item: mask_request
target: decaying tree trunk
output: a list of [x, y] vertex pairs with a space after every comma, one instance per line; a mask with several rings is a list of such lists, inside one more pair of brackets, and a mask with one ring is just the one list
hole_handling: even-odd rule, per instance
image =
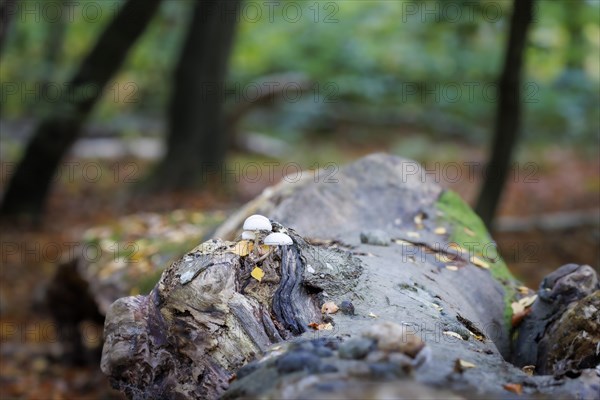
[[[270, 189], [217, 230], [222, 237], [203, 243], [167, 268], [149, 296], [123, 297], [111, 305], [106, 317], [102, 368], [114, 385], [133, 399], [150, 398], [361, 398], [470, 397], [503, 398], [517, 391], [526, 395], [592, 398], [600, 386], [599, 378], [589, 366], [600, 361], [597, 352], [584, 362], [568, 364], [573, 373], [556, 378], [551, 375], [530, 376], [511, 363], [511, 303], [522, 296], [526, 302], [534, 293], [519, 289], [500, 258], [488, 250], [494, 245], [480, 220], [456, 196], [427, 181], [417, 163], [386, 155], [372, 155], [344, 168], [334, 179], [314, 184], [312, 178]], [[293, 240], [293, 245], [255, 249], [249, 242], [237, 240], [244, 214], [259, 212], [271, 218], [275, 231], [286, 232]], [[581, 306], [593, 314], [578, 325], [589, 334], [586, 344], [599, 342], [596, 303], [588, 295]], [[586, 286], [598, 298], [597, 278], [593, 269]], [[566, 355], [555, 352], [551, 364]], [[563, 320], [557, 324], [568, 330]], [[537, 337], [528, 345], [536, 346]]]

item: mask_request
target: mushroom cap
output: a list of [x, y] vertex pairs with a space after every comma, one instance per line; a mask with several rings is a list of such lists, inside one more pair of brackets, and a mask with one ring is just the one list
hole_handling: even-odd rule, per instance
[[293, 242], [291, 238], [287, 235], [279, 232], [275, 232], [270, 234], [264, 238], [263, 243], [266, 245], [291, 245]]
[[252, 231], [243, 231], [241, 237], [244, 240], [253, 240], [256, 238], [256, 234]]
[[243, 228], [244, 230], [253, 231], [261, 230], [270, 231], [272, 230], [272, 226], [268, 218], [261, 215], [256, 214], [247, 218], [244, 223]]

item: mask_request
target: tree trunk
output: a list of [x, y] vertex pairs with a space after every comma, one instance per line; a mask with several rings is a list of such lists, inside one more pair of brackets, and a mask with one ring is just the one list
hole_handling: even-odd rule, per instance
[[199, 186], [207, 181], [207, 174], [218, 174], [222, 166], [228, 144], [224, 117], [225, 83], [228, 59], [231, 49], [241, 0], [221, 2], [197, 0], [189, 29], [174, 76], [174, 88], [169, 109], [168, 121], [169, 129], [166, 144], [166, 154], [151, 176], [147, 186], [152, 190], [165, 190], [190, 188]]
[[[595, 398], [597, 376], [593, 369], [600, 357], [589, 351], [599, 339], [598, 315], [600, 307], [597, 276], [590, 266], [567, 266], [546, 280], [539, 295], [546, 306], [538, 307], [532, 290], [515, 290], [516, 283], [499, 256], [491, 253], [493, 242], [481, 222], [463, 201], [428, 180], [424, 170], [415, 162], [377, 153], [359, 160], [329, 178], [315, 183], [313, 174], [298, 182], [280, 184], [240, 210], [240, 214], [263, 213], [272, 219], [273, 231], [286, 232], [293, 244], [253, 250], [248, 241], [214, 239], [204, 242], [167, 268], [149, 295], [118, 298], [107, 311], [104, 334], [105, 340], [101, 366], [114, 385], [133, 399], [230, 398], [296, 399], [373, 398], [485, 398], [506, 398], [511, 390], [523, 391], [523, 397]], [[580, 301], [576, 331], [569, 329], [568, 318], [559, 322], [561, 335], [573, 333], [585, 351], [535, 353], [535, 358], [551, 369], [566, 362], [575, 379], [529, 375], [510, 363], [512, 333], [511, 302], [516, 300], [541, 310], [542, 332], [554, 333], [551, 322], [574, 301]], [[239, 237], [244, 219], [237, 215], [217, 230], [227, 237]], [[518, 337], [525, 340], [518, 349], [534, 348], [538, 323]]]
[[479, 196], [475, 210], [487, 226], [491, 227], [508, 173], [513, 151], [519, 134], [521, 115], [520, 99], [521, 81], [521, 72], [523, 61], [523, 56], [528, 28], [532, 18], [534, 0], [515, 0], [511, 22], [503, 69], [499, 84], [499, 100], [497, 109], [494, 135], [491, 158], [487, 167], [487, 175]]
[[[23, 216], [32, 217], [35, 221], [40, 217], [51, 185], [52, 177], [61, 160], [75, 141], [82, 125], [100, 96], [101, 91], [123, 62], [129, 50], [143, 31], [159, 6], [160, 0], [131, 0], [124, 4], [117, 16], [112, 20], [88, 55], [82, 62], [79, 69], [70, 83], [69, 90], [64, 93], [54, 109], [51, 116], [41, 121], [26, 149], [23, 157], [7, 188], [0, 210], [0, 215], [14, 217]], [[96, 93], [87, 96], [81, 95], [89, 92], [92, 87]]]
[[10, 26], [12, 22], [13, 17], [16, 12], [16, 6], [17, 0], [4, 0], [0, 5], [0, 53], [2, 52]]

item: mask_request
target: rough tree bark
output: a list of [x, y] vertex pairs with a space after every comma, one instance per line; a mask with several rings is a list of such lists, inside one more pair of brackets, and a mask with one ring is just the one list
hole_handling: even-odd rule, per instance
[[528, 28], [532, 18], [534, 0], [515, 0], [502, 72], [499, 84], [499, 99], [497, 109], [493, 143], [491, 147], [491, 157], [487, 167], [487, 176], [483, 184], [475, 209], [476, 213], [480, 216], [488, 228], [491, 226], [509, 170], [509, 166], [519, 133], [521, 116], [520, 98], [521, 84], [521, 72]]
[[223, 162], [228, 143], [224, 118], [225, 81], [227, 70], [227, 63], [231, 49], [241, 1], [237, 0], [224, 2], [201, 0], [197, 0], [191, 23], [174, 76], [174, 89], [171, 100], [168, 118], [169, 130], [166, 143], [167, 151], [165, 156], [156, 168], [148, 184], [148, 188], [155, 190], [185, 189], [197, 186], [207, 179], [207, 173], [213, 174], [218, 173]]
[[[69, 85], [70, 90], [63, 93], [49, 117], [41, 121], [26, 149], [23, 157], [9, 183], [0, 208], [0, 216], [27, 216], [36, 219], [40, 217], [52, 181], [52, 177], [63, 156], [67, 153], [79, 134], [81, 126], [91, 111], [97, 100], [101, 91], [123, 62], [129, 50], [143, 31], [159, 6], [160, 0], [129, 0], [105, 29], [94, 47], [83, 61]], [[94, 88], [95, 95], [84, 95], [90, 92], [90, 88]]]
[[[494, 244], [477, 216], [455, 195], [426, 180], [425, 172], [414, 162], [387, 155], [372, 155], [344, 168], [335, 178], [315, 182], [312, 174], [297, 184], [285, 184], [267, 191], [217, 230], [227, 240], [239, 235], [243, 217], [259, 211], [274, 221], [274, 231], [288, 232], [294, 244], [275, 248], [261, 261], [257, 261], [264, 247], [256, 254], [246, 241], [208, 240], [168, 267], [149, 295], [120, 298], [108, 309], [101, 367], [115, 386], [134, 399], [149, 398], [359, 398], [469, 397], [503, 398], [512, 390], [523, 391], [524, 395], [592, 398], [600, 386], [600, 378], [587, 366], [600, 361], [599, 354], [573, 366], [579, 377], [530, 376], [507, 361], [511, 356], [512, 301], [522, 297], [527, 300], [534, 292], [516, 288], [517, 283], [507, 271], [502, 259], [489, 250]], [[547, 287], [567, 287], [557, 282], [574, 272], [591, 292], [598, 293], [597, 277], [584, 268], [564, 271], [548, 281]], [[600, 341], [593, 300], [581, 306], [593, 314], [581, 323], [587, 345]], [[260, 280], [254, 277], [258, 265], [264, 275]]]

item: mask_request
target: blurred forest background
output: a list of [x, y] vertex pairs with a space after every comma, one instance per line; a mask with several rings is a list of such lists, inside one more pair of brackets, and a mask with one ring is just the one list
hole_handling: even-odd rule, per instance
[[[104, 87], [78, 84], [82, 63], [128, 2], [120, 1], [35, 1], [3, 0], [0, 75], [0, 189], [3, 196], [40, 122], [81, 111], [65, 98], [83, 99], [91, 113], [74, 122], [78, 127], [56, 169], [46, 169], [52, 180], [38, 225], [14, 223], [2, 227], [2, 260], [0, 291], [2, 358], [0, 365], [2, 398], [114, 397], [96, 364], [76, 369], [60, 363], [60, 343], [39, 330], [52, 326], [45, 298], [49, 282], [73, 245], [95, 241], [106, 245], [135, 241], [141, 263], [163, 264], [191, 247], [228, 213], [299, 168], [312, 176], [332, 174], [344, 163], [374, 151], [385, 151], [422, 162], [434, 178], [475, 206], [497, 121], [512, 115], [498, 115], [498, 82], [503, 66], [513, 6], [511, 1], [335, 1], [225, 2], [240, 11], [236, 18], [212, 21], [193, 0], [139, 1], [126, 25], [140, 29], [118, 60], [109, 51], [96, 59], [105, 71], [114, 68]], [[521, 120], [520, 133], [492, 231], [501, 252], [516, 276], [534, 288], [544, 274], [568, 262], [586, 263], [598, 268], [600, 236], [600, 2], [596, 0], [535, 1], [523, 54], [520, 88]], [[206, 170], [184, 163], [182, 153], [205, 164]], [[41, 185], [34, 174], [25, 180], [34, 188]], [[85, 345], [92, 348], [101, 340], [97, 337]]]

